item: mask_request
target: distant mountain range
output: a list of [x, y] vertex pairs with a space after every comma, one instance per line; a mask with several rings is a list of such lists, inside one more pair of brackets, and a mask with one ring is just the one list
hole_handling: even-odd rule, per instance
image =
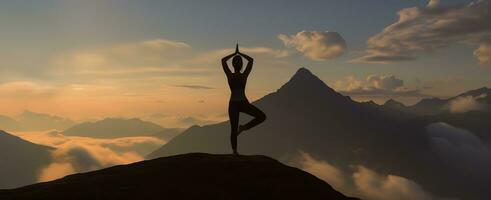
[[[460, 99], [464, 103], [469, 104], [466, 106], [475, 106], [468, 109], [480, 110], [478, 111], [491, 112], [491, 107], [488, 106], [491, 105], [491, 89], [486, 87], [485, 87], [469, 91], [453, 97], [445, 99], [435, 98], [427, 98], [423, 99], [414, 105], [409, 106], [405, 106], [405, 105], [392, 99], [387, 101], [383, 106], [388, 109], [393, 109], [415, 114], [422, 115], [435, 115], [448, 113], [452, 112], [452, 102], [457, 104]], [[475, 104], [484, 105], [481, 107], [476, 107]], [[475, 105], [468, 105], [473, 104]]]
[[23, 140], [4, 131], [0, 131], [0, 188], [12, 188], [34, 183], [37, 181], [40, 170], [51, 163], [51, 152], [54, 148], [34, 144]]
[[355, 200], [336, 191], [327, 183], [304, 171], [284, 165], [277, 161], [264, 156], [244, 156], [197, 154], [188, 154], [123, 165], [81, 174], [70, 175], [61, 179], [49, 182], [36, 184], [12, 190], [0, 190], [0, 199], [18, 200], [25, 199], [33, 200], [40, 199], [67, 199], [76, 200], [99, 199], [139, 199], [152, 200], [156, 199], [205, 200], [227, 200], [232, 199], [236, 200], [265, 199], [298, 200], [302, 199], [315, 200]]
[[[318, 158], [334, 164], [349, 172], [351, 166], [362, 165], [380, 172], [406, 177], [419, 183], [427, 190], [439, 196], [467, 199], [486, 199], [491, 193], [487, 188], [491, 183], [491, 172], [484, 172], [478, 175], [449, 166], [453, 163], [445, 161], [436, 149], [435, 144], [428, 131], [429, 125], [443, 121], [458, 127], [474, 131], [478, 138], [472, 138], [472, 141], [482, 139], [489, 144], [489, 124], [491, 116], [485, 112], [475, 111], [451, 115], [447, 112], [441, 114], [437, 112], [430, 116], [418, 111], [413, 113], [405, 110], [406, 106], [392, 100], [381, 106], [373, 103], [358, 103], [332, 89], [305, 68], [300, 68], [291, 79], [278, 90], [260, 99], [253, 103], [264, 111], [268, 117], [265, 123], [241, 135], [239, 139], [239, 151], [248, 154], [264, 154], [283, 161], [288, 161], [300, 151], [308, 152]], [[193, 152], [222, 153], [230, 153], [229, 135], [230, 130], [228, 121], [202, 127], [193, 126], [148, 156], [148, 158], [154, 158]], [[427, 105], [444, 105], [453, 99], [444, 100], [424, 100], [415, 106], [416, 110], [432, 107]], [[481, 89], [467, 93], [479, 97]], [[444, 135], [440, 139], [444, 140], [448, 136]], [[459, 177], [467, 177], [462, 182]], [[474, 120], [478, 115], [480, 120]], [[454, 120], [446, 121], [449, 117]], [[426, 103], [435, 101], [439, 103]]]
[[445, 122], [452, 125], [466, 129], [471, 131], [485, 141], [491, 143], [491, 123], [489, 123], [491, 120], [491, 89], [485, 87], [469, 91], [447, 99], [434, 98], [424, 99], [414, 105], [408, 106], [394, 100], [389, 100], [381, 106], [377, 105], [371, 107], [390, 115], [398, 115], [397, 117], [403, 118], [424, 120], [434, 122]]
[[86, 122], [75, 125], [62, 132], [62, 134], [69, 136], [81, 136], [97, 138], [114, 138], [136, 136], [152, 136], [161, 138], [165, 140], [169, 140], [179, 134], [183, 130], [176, 128], [164, 128], [156, 124], [151, 122], [143, 121], [137, 118], [128, 119], [122, 118], [106, 118], [100, 121], [90, 122]]
[[0, 130], [17, 131], [42, 131], [55, 129], [59, 130], [63, 130], [75, 124], [72, 120], [56, 116], [28, 111], [26, 110], [14, 119], [6, 116], [0, 116]]

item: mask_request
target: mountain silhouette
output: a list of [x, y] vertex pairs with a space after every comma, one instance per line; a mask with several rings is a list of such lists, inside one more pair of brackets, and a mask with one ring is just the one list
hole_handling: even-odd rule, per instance
[[26, 110], [14, 118], [9, 117], [0, 115], [0, 129], [10, 131], [43, 131], [55, 129], [59, 130], [63, 130], [75, 124], [72, 120], [64, 118], [57, 116], [40, 113], [33, 112], [28, 110]]
[[425, 98], [413, 105], [407, 106], [395, 100], [391, 99], [387, 101], [382, 105], [383, 109], [402, 111], [408, 113], [418, 115], [429, 116], [434, 115], [447, 114], [450, 112], [449, 108], [451, 102], [459, 98], [468, 97], [473, 97], [475, 101], [483, 104], [488, 105], [488, 109], [481, 109], [480, 112], [491, 113], [491, 109], [489, 107], [491, 107], [491, 89], [485, 87], [477, 89], [468, 91], [450, 98], [443, 99], [439, 98]]
[[392, 99], [389, 99], [389, 100], [385, 102], [382, 106], [383, 106], [387, 109], [393, 109], [398, 110], [406, 108], [406, 106], [402, 103]]
[[486, 95], [485, 96], [484, 98], [488, 101], [486, 102], [491, 103], [491, 101], [488, 100], [491, 99], [491, 89], [486, 87], [482, 87], [482, 88], [477, 89], [469, 91], [468, 91], [457, 96], [458, 97], [463, 97], [468, 96], [477, 97], [482, 95]]
[[28, 142], [6, 132], [0, 130], [0, 188], [12, 188], [34, 183], [37, 181], [40, 170], [51, 163], [51, 152], [54, 148], [39, 145]]
[[127, 165], [117, 166], [86, 173], [72, 175], [50, 182], [41, 183], [10, 190], [0, 190], [0, 199], [18, 200], [16, 199], [69, 199], [73, 200], [100, 199], [194, 199], [226, 200], [233, 199], [239, 200], [260, 199], [290, 199], [294, 200], [303, 199], [341, 200], [356, 199], [347, 197], [333, 189], [329, 184], [302, 170], [284, 165], [277, 161], [265, 156], [248, 156], [216, 155], [193, 153], [140, 162]]
[[0, 128], [1, 130], [5, 130], [12, 131], [21, 130], [19, 122], [12, 118], [7, 116], [0, 115]]
[[[403, 111], [410, 112], [415, 114], [424, 115], [433, 115], [444, 114], [449, 112], [449, 106], [450, 102], [459, 98], [464, 97], [474, 97], [476, 101], [484, 104], [491, 105], [491, 89], [485, 87], [477, 89], [468, 91], [463, 93], [456, 96], [445, 99], [435, 98], [427, 98], [423, 99], [414, 105], [406, 107]], [[486, 112], [491, 113], [491, 109], [487, 109], [481, 111]]]
[[[491, 142], [491, 134], [489, 134], [489, 130], [491, 130], [491, 123], [487, 123], [491, 120], [491, 89], [485, 87], [468, 91], [458, 95], [446, 99], [434, 98], [427, 98], [422, 100], [416, 104], [411, 106], [406, 106], [401, 103], [391, 99], [381, 106], [375, 106], [383, 112], [390, 114], [396, 113], [399, 117], [418, 119], [434, 122], [445, 122], [471, 131], [482, 139], [488, 142]], [[453, 113], [449, 110], [451, 101], [459, 100], [459, 98], [468, 98], [473, 97], [475, 101], [482, 105], [482, 109], [458, 113]]]
[[[437, 117], [431, 118], [408, 114], [402, 111], [389, 109], [368, 103], [359, 103], [354, 101], [349, 97], [341, 95], [327, 85], [305, 68], [301, 68], [294, 74], [292, 78], [275, 92], [269, 94], [253, 103], [268, 115], [268, 120], [263, 124], [255, 129], [241, 135], [239, 141], [240, 151], [246, 154], [256, 154], [267, 155], [282, 161], [286, 161], [300, 151], [305, 151], [320, 159], [342, 166], [343, 170], [349, 171], [351, 166], [362, 165], [377, 171], [409, 178], [420, 184], [426, 189], [434, 194], [449, 197], [457, 197], [472, 199], [491, 195], [482, 186], [491, 181], [491, 176], [473, 177], [469, 177], [467, 182], [458, 182], [454, 177], [459, 173], [448, 167], [448, 163], [441, 162], [437, 153], [432, 150], [432, 146], [426, 129], [428, 125], [442, 119]], [[146, 157], [154, 158], [193, 152], [201, 152], [222, 154], [231, 152], [228, 141], [229, 127], [227, 121], [213, 125], [193, 126]], [[479, 123], [489, 124], [480, 120]]]
[[38, 130], [36, 131], [49, 130], [54, 129], [63, 130], [75, 124], [72, 120], [56, 116], [40, 113], [38, 113], [26, 110], [19, 115], [18, 118], [19, 123], [21, 123], [25, 130]]
[[99, 138], [116, 138], [120, 137], [141, 136], [153, 136], [161, 138], [165, 140], [169, 140], [175, 136], [180, 133], [180, 129], [172, 128], [164, 128], [159, 125], [149, 122], [143, 121], [137, 118], [128, 119], [120, 118], [106, 118], [99, 121], [91, 122], [87, 122], [81, 123], [69, 128], [61, 133], [61, 134], [72, 136], [81, 136]]

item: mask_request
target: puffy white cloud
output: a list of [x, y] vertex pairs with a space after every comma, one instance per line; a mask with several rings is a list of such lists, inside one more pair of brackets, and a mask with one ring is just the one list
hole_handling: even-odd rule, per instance
[[[451, 6], [439, 4], [439, 0], [431, 0], [426, 7], [414, 7], [402, 9], [398, 13], [399, 17], [398, 21], [384, 28], [383, 31], [369, 38], [367, 42], [368, 48], [363, 56], [353, 61], [362, 62], [385, 63], [415, 59], [415, 53], [434, 51], [456, 44], [462, 43], [474, 45], [481, 45], [489, 42], [491, 34], [491, 2], [479, 0], [466, 5], [455, 5]], [[482, 64], [485, 57], [486, 47], [481, 46], [480, 50], [476, 50], [475, 54]]]
[[440, 2], [440, 0], [429, 0], [428, 5], [426, 5], [430, 8], [433, 8], [439, 6]]
[[371, 75], [367, 77], [367, 82], [371, 83], [371, 84], [374, 88], [386, 90], [397, 90], [402, 87], [403, 87], [404, 83], [403, 80], [399, 79], [392, 75], [388, 76]]
[[449, 108], [450, 112], [455, 113], [464, 113], [469, 111], [480, 110], [484, 110], [488, 108], [488, 105], [484, 103], [481, 103], [477, 101], [478, 99], [486, 97], [486, 95], [484, 94], [479, 96], [474, 97], [472, 96], [458, 97], [454, 99], [449, 102]]
[[335, 82], [334, 87], [341, 92], [347, 95], [360, 96], [399, 96], [416, 97], [420, 97], [427, 96], [420, 92], [420, 89], [409, 89], [404, 85], [404, 81], [392, 75], [385, 76], [383, 75], [369, 75], [364, 81], [360, 80], [353, 76], [349, 76]]
[[284, 45], [288, 47], [295, 47], [296, 50], [304, 54], [305, 56], [314, 60], [326, 60], [335, 58], [343, 55], [347, 48], [346, 42], [339, 33], [330, 31], [323, 32], [319, 31], [302, 31], [290, 36], [283, 34], [278, 35], [278, 38], [283, 41]]
[[334, 86], [337, 89], [343, 91], [352, 91], [364, 87], [364, 82], [360, 80], [359, 80], [354, 76], [348, 76], [343, 79], [335, 81]]
[[491, 150], [483, 141], [471, 132], [467, 130], [458, 128], [442, 122], [438, 123], [429, 124], [426, 129], [432, 145], [432, 149], [445, 161], [449, 164], [448, 167], [453, 167], [464, 172], [471, 177], [476, 178], [484, 178], [488, 180], [491, 175], [490, 168], [491, 170]]
[[374, 171], [363, 166], [356, 166], [352, 172], [344, 172], [336, 167], [325, 161], [315, 159], [307, 153], [301, 152], [298, 158], [294, 159], [292, 164], [324, 180], [333, 186], [337, 190], [348, 196], [352, 196], [359, 197], [363, 199], [374, 200], [416, 200], [414, 199], [423, 200], [438, 199], [429, 193], [423, 190], [423, 188], [412, 180], [402, 177], [394, 175], [382, 175]]
[[483, 44], [479, 46], [479, 48], [474, 51], [474, 55], [478, 60], [481, 65], [491, 65], [491, 44]]

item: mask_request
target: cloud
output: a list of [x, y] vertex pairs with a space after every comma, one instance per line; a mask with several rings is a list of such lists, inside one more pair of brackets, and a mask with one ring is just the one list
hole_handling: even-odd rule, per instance
[[60, 148], [53, 153], [53, 157], [55, 158], [55, 162], [60, 163], [70, 163], [74, 170], [79, 172], [83, 172], [98, 169], [104, 165], [90, 152], [89, 153], [89, 148], [83, 146], [75, 145], [68, 147]]
[[458, 97], [454, 99], [449, 102], [449, 108], [450, 112], [455, 113], [463, 113], [471, 111], [482, 110], [484, 110], [488, 108], [488, 104], [478, 102], [477, 100], [486, 97], [486, 94], [474, 97], [472, 96]]
[[191, 48], [192, 47], [188, 44], [183, 42], [179, 42], [163, 39], [156, 39], [152, 40], [149, 40], [138, 43], [135, 45], [131, 44], [131, 45], [122, 46], [123, 48], [121, 49], [128, 49], [131, 51], [136, 48], [144, 49], [148, 49], [153, 53], [155, 49], [162, 50], [173, 50], [178, 49]]
[[370, 200], [395, 200], [415, 200], [413, 199], [423, 200], [438, 199], [429, 193], [423, 190], [423, 188], [412, 180], [402, 177], [394, 175], [382, 175], [361, 165], [355, 167], [353, 172], [344, 172], [329, 163], [325, 161], [315, 159], [307, 153], [301, 152], [298, 158], [294, 159], [294, 165], [314, 175], [332, 185], [337, 190], [349, 196], [354, 196]]
[[399, 79], [392, 75], [390, 76], [383, 76], [375, 75], [371, 75], [367, 77], [367, 82], [371, 83], [372, 84], [374, 88], [386, 90], [397, 90], [402, 87], [404, 86], [403, 80]]
[[78, 71], [111, 69], [140, 68], [146, 68], [163, 65], [172, 66], [175, 61], [180, 59], [188, 53], [191, 46], [183, 42], [174, 41], [165, 39], [154, 39], [137, 42], [122, 44], [99, 48], [83, 50], [60, 55], [53, 60], [53, 64], [61, 71], [65, 71], [67, 69], [73, 69]]
[[294, 161], [299, 164], [299, 167], [303, 170], [313, 174], [319, 178], [327, 182], [335, 188], [338, 189], [342, 189], [346, 187], [346, 182], [345, 177], [342, 171], [335, 167], [324, 161], [314, 159], [312, 156], [304, 152], [300, 152], [300, 156]]
[[391, 62], [412, 60], [416, 58], [417, 53], [436, 51], [457, 44], [481, 45], [474, 53], [482, 64], [488, 54], [486, 43], [490, 42], [491, 30], [491, 2], [479, 0], [466, 5], [440, 5], [439, 0], [431, 0], [426, 7], [414, 7], [402, 9], [398, 13], [399, 17], [398, 21], [384, 28], [383, 31], [369, 38], [367, 42], [368, 48], [363, 56], [354, 60], [356, 62], [381, 63], [391, 63]]
[[440, 0], [429, 0], [428, 5], [426, 5], [430, 8], [434, 8], [436, 7], [440, 4]]
[[479, 48], [474, 51], [474, 55], [478, 60], [481, 65], [491, 65], [491, 44], [483, 44], [479, 46]]
[[266, 47], [247, 47], [245, 48], [241, 48], [241, 51], [247, 52], [253, 54], [259, 54], [270, 55], [275, 57], [280, 58], [288, 57], [290, 54], [290, 52], [286, 50], [277, 50]]
[[44, 98], [53, 97], [59, 92], [56, 87], [48, 85], [39, 84], [34, 82], [28, 81], [14, 81], [12, 82], [7, 82], [0, 85], [0, 98], [26, 99]]
[[204, 90], [210, 89], [214, 89], [216, 88], [206, 86], [198, 85], [172, 85], [175, 87], [179, 87], [193, 89], [206, 89]]
[[477, 178], [483, 178], [488, 180], [491, 176], [489, 170], [491, 167], [491, 150], [483, 141], [470, 131], [458, 128], [442, 122], [429, 124], [426, 128], [433, 149], [441, 159], [442, 159], [446, 162], [448, 167], [453, 167], [463, 172], [470, 177]]
[[413, 181], [400, 176], [392, 175], [381, 175], [367, 168], [362, 166], [358, 166], [357, 171], [353, 174], [353, 178], [355, 185], [358, 190], [364, 197], [368, 199], [387, 200], [416, 200], [414, 199], [423, 200], [428, 200], [433, 199], [430, 194], [424, 191], [422, 187]]
[[[183, 42], [175, 41], [164, 39], [154, 39], [131, 43], [110, 45], [103, 47], [79, 50], [58, 55], [52, 61], [55, 69], [53, 73], [60, 76], [64, 76], [72, 77], [76, 80], [82, 81], [89, 80], [93, 82], [98, 80], [101, 81], [128, 79], [132, 80], [154, 80], [152, 81], [160, 80], [164, 76], [168, 79], [172, 77], [196, 78], [210, 77], [218, 72], [215, 68], [209, 66], [216, 66], [220, 59], [225, 55], [234, 51], [236, 49], [221, 49], [202, 52], [198, 52], [192, 49], [191, 45]], [[288, 50], [277, 50], [266, 47], [241, 47], [240, 50], [249, 54], [267, 66], [272, 65], [270, 62], [277, 62], [273, 64], [278, 64], [277, 58], [281, 58], [289, 56]]]
[[40, 182], [44, 182], [61, 178], [67, 175], [76, 173], [75, 169], [73, 169], [72, 165], [69, 163], [52, 163], [47, 167], [41, 170], [38, 180]]
[[392, 75], [385, 76], [381, 75], [369, 75], [364, 81], [358, 80], [356, 77], [352, 76], [345, 77], [344, 79], [336, 81], [334, 84], [335, 88], [342, 93], [347, 95], [360, 96], [394, 96], [417, 97], [422, 97], [427, 96], [421, 93], [420, 89], [409, 89], [404, 85], [404, 81]]
[[29, 132], [16, 134], [26, 140], [31, 142], [56, 148], [52, 153], [52, 158], [53, 162], [41, 171], [39, 175], [39, 181], [47, 181], [63, 177], [70, 174], [90, 171], [121, 164], [126, 164], [143, 160], [144, 156], [163, 145], [166, 141], [152, 137], [128, 137], [112, 139], [98, 139], [85, 137], [67, 136], [54, 132]]
[[59, 178], [74, 173], [78, 173], [90, 171], [112, 166], [122, 164], [126, 164], [143, 160], [143, 157], [133, 152], [118, 153], [110, 149], [95, 145], [79, 144], [71, 142], [63, 145], [59, 145], [57, 150], [52, 153], [53, 162], [41, 171], [39, 175], [39, 181], [47, 181]]
[[[211, 50], [202, 52], [193, 49], [191, 45], [185, 42], [171, 40], [162, 38], [102, 46], [93, 48], [79, 49], [62, 53], [53, 57], [51, 63], [54, 67], [53, 74], [61, 78], [66, 77], [73, 77], [80, 81], [89, 80], [93, 81], [101, 79], [105, 80], [124, 79], [145, 79], [151, 77], [156, 78], [165, 75], [175, 76], [179, 75], [188, 77], [201, 75], [209, 78], [212, 73], [220, 72], [214, 68], [223, 56], [234, 51], [232, 48]], [[257, 47], [244, 47], [241, 45], [240, 50], [254, 56], [258, 62], [268, 65], [272, 62], [277, 62], [276, 58], [283, 58], [289, 56], [290, 52], [284, 49], [275, 49], [261, 46]], [[233, 43], [229, 46], [233, 47]]]
[[278, 35], [278, 38], [283, 41], [284, 45], [288, 47], [295, 47], [296, 50], [304, 54], [305, 56], [314, 60], [326, 60], [336, 58], [344, 54], [347, 48], [346, 42], [339, 33], [330, 31], [323, 32], [319, 31], [302, 31], [290, 36], [283, 34]]

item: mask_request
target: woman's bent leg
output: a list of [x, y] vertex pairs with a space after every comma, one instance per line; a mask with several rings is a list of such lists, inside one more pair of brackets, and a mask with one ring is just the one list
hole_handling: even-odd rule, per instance
[[266, 120], [266, 115], [259, 109], [255, 106], [249, 103], [242, 106], [241, 111], [245, 113], [254, 117], [254, 119], [253, 119], [246, 124], [241, 127], [242, 130], [248, 130], [258, 125]]

